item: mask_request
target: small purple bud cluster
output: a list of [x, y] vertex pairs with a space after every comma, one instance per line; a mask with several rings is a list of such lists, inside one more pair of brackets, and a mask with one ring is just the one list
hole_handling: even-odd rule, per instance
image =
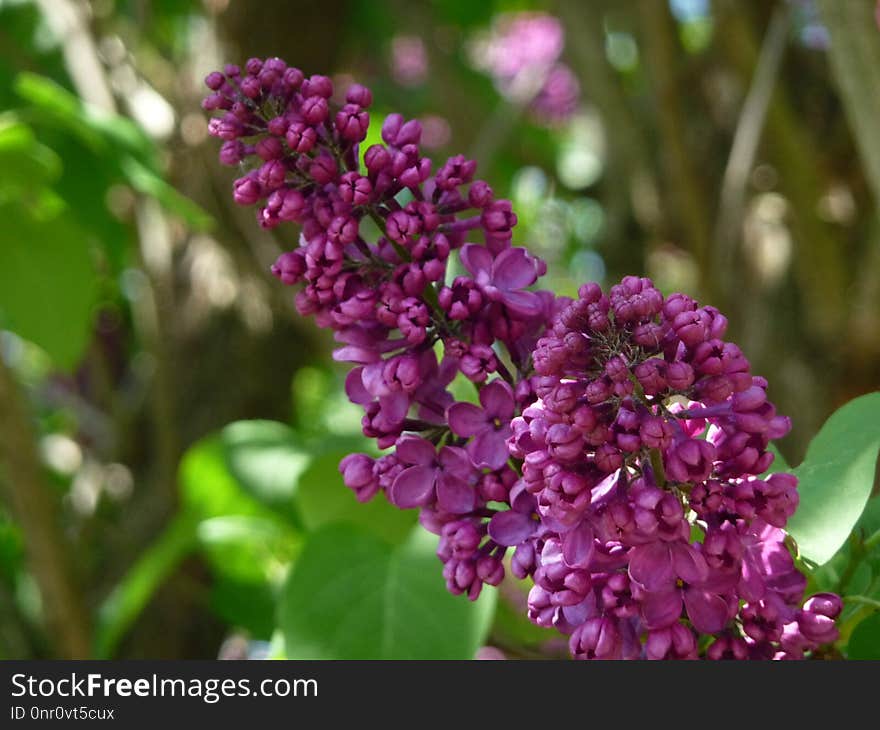
[[[342, 346], [333, 353], [336, 360], [355, 364], [345, 381], [348, 398], [364, 408], [363, 433], [389, 452], [378, 458], [352, 453], [339, 464], [345, 482], [362, 502], [381, 492], [399, 508], [420, 508], [423, 525], [442, 535], [440, 553], [449, 590], [476, 598], [485, 582], [495, 586], [503, 579], [505, 546], [496, 544], [487, 533], [491, 502], [511, 503], [510, 490], [520, 477], [509, 463], [510, 422], [534, 397], [526, 373], [532, 349], [555, 312], [556, 299], [550, 293], [527, 290], [546, 270], [545, 263], [511, 244], [516, 219], [509, 201], [496, 199], [488, 183], [474, 179], [476, 163], [459, 154], [434, 171], [431, 161], [420, 153], [421, 124], [393, 114], [384, 119], [382, 141], [359, 153], [369, 125], [370, 90], [356, 84], [347, 89], [342, 106], [333, 105], [334, 87], [326, 76], [309, 76], [277, 59], [250, 59], [243, 70], [232, 65], [207, 77], [206, 109], [221, 112], [209, 125], [210, 132], [224, 140], [219, 159], [228, 165], [252, 164], [252, 169], [234, 182], [233, 198], [242, 205], [259, 205], [259, 223], [270, 227], [289, 220], [301, 225], [300, 246], [279, 257], [272, 271], [284, 284], [301, 286], [295, 300], [299, 312], [332, 331]], [[480, 404], [454, 401], [448, 386], [459, 373], [478, 388]], [[447, 278], [447, 266], [455, 251], [463, 274]]]
[[714, 307], [701, 307], [682, 293], [664, 298], [649, 279], [628, 276], [605, 295], [597, 284], [584, 285], [538, 342], [533, 355], [537, 401], [512, 421], [511, 454], [522, 461], [522, 486], [536, 501], [540, 523], [516, 520], [513, 510], [493, 518], [488, 530], [501, 544], [514, 545], [513, 572], [533, 578], [528, 615], [540, 626], [554, 626], [570, 637], [570, 651], [577, 658], [697, 658], [708, 639], [707, 658], [797, 658], [838, 637], [835, 621], [842, 608], [839, 597], [820, 593], [801, 606], [807, 581], [795, 565], [782, 529], [798, 505], [797, 478], [785, 472], [762, 478], [774, 458], [767, 445], [790, 430], [789, 418], [778, 415], [766, 395], [767, 381], [750, 373], [750, 365], [737, 346], [722, 339], [728, 322]]
[[[750, 374], [748, 362], [736, 346], [723, 341], [726, 318], [678, 293], [665, 299], [646, 278], [628, 277], [605, 296], [596, 284], [583, 286], [576, 301], [529, 289], [546, 270], [546, 264], [511, 242], [516, 219], [508, 200], [497, 200], [488, 184], [474, 179], [476, 163], [458, 155], [436, 170], [420, 152], [421, 125], [392, 113], [381, 126], [383, 143], [359, 151], [367, 134], [372, 93], [356, 83], [338, 101], [329, 77], [305, 75], [279, 59], [253, 60], [208, 75], [204, 109], [220, 113], [209, 124], [210, 133], [223, 139], [220, 162], [251, 168], [233, 185], [233, 198], [241, 205], [258, 205], [258, 220], [268, 228], [288, 221], [301, 225], [299, 247], [280, 256], [271, 271], [286, 285], [300, 285], [295, 304], [341, 343], [333, 358], [355, 365], [346, 378], [346, 393], [363, 408], [362, 431], [387, 453], [378, 458], [352, 453], [339, 463], [345, 484], [364, 502], [381, 492], [399, 508], [418, 508], [422, 525], [441, 536], [438, 552], [449, 591], [476, 599], [484, 584], [499, 585], [506, 571], [535, 582], [528, 601], [531, 620], [569, 635], [573, 656], [595, 658], [794, 658], [836, 638], [840, 599], [827, 593], [815, 596], [800, 607], [806, 582], [795, 566], [781, 530], [797, 505], [796, 480], [786, 473], [760, 479], [773, 459], [766, 446], [791, 426], [766, 399], [766, 381]], [[449, 386], [457, 376], [474, 384], [480, 402], [455, 401]], [[453, 252], [461, 265], [461, 276], [447, 274]], [[715, 638], [704, 650], [701, 634]]]

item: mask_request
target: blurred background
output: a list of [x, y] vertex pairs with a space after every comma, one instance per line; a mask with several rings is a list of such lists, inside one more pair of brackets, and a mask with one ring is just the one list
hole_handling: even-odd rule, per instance
[[[307, 71], [365, 83], [374, 90], [373, 129], [393, 110], [423, 121], [426, 152], [438, 163], [459, 152], [473, 157], [497, 194], [511, 198], [519, 218], [514, 240], [548, 259], [547, 288], [569, 295], [586, 279], [610, 284], [625, 274], [650, 275], [664, 292], [682, 290], [727, 313], [733, 339], [770, 382], [771, 397], [795, 425], [779, 449], [795, 465], [824, 419], [843, 402], [880, 386], [880, 75], [880, 7], [872, 0], [592, 0], [588, 2], [291, 0], [0, 0], [0, 618], [0, 658], [70, 657], [173, 658], [277, 655], [278, 602], [289, 568], [302, 553], [312, 530], [344, 517], [391, 534], [407, 531], [414, 521], [381, 505], [358, 506], [342, 486], [334, 467], [340, 455], [360, 447], [358, 413], [346, 403], [329, 357], [332, 341], [294, 313], [291, 293], [267, 273], [271, 262], [297, 241], [293, 227], [265, 231], [231, 200], [232, 171], [219, 165], [200, 104], [205, 74], [227, 62], [277, 55]], [[505, 588], [481, 637], [514, 656], [556, 656], [560, 644], [521, 618], [524, 594]]]

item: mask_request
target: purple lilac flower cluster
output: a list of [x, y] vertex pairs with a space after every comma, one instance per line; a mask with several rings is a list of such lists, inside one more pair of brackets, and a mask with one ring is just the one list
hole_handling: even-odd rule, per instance
[[[267, 228], [289, 220], [301, 225], [300, 246], [281, 256], [271, 270], [285, 284], [302, 286], [295, 299], [299, 313], [314, 316], [319, 326], [332, 329], [341, 345], [333, 358], [354, 364], [345, 382], [348, 396], [364, 408], [363, 433], [389, 452], [377, 459], [352, 453], [340, 465], [345, 482], [362, 502], [382, 491], [399, 508], [421, 508], [422, 524], [443, 535], [441, 551], [449, 590], [476, 598], [485, 582], [496, 586], [504, 576], [503, 558], [506, 548], [487, 538], [488, 502], [506, 503], [519, 476], [509, 463], [507, 444], [512, 418], [534, 399], [526, 373], [534, 344], [554, 313], [555, 299], [549, 292], [527, 291], [546, 270], [544, 262], [510, 243], [516, 219], [508, 200], [497, 200], [487, 182], [474, 179], [476, 163], [458, 155], [436, 169], [420, 152], [421, 125], [393, 113], [383, 121], [382, 140], [360, 154], [359, 145], [367, 136], [371, 93], [359, 84], [346, 89], [341, 105], [333, 105], [334, 88], [327, 76], [306, 76], [278, 59], [250, 59], [242, 69], [231, 65], [205, 79], [212, 92], [202, 106], [222, 113], [210, 122], [209, 131], [222, 139], [221, 163], [253, 167], [234, 183], [234, 199], [242, 205], [259, 205], [258, 220]], [[459, 373], [479, 388], [479, 404], [455, 401], [448, 387]], [[462, 273], [447, 281], [447, 267], [456, 252]]]
[[[505, 576], [505, 557], [515, 577], [532, 577], [530, 618], [568, 634], [576, 657], [795, 657], [836, 637], [837, 596], [817, 595], [799, 609], [805, 582], [793, 563], [781, 528], [798, 503], [793, 476], [758, 477], [773, 461], [766, 445], [790, 427], [766, 399], [766, 382], [749, 374], [749, 365], [736, 346], [721, 340], [727, 322], [717, 311], [677, 294], [665, 300], [647, 279], [628, 277], [606, 297], [595, 284], [584, 286], [574, 301], [530, 289], [547, 266], [511, 240], [516, 218], [508, 201], [496, 199], [488, 183], [474, 179], [476, 163], [458, 155], [436, 169], [420, 152], [421, 125], [393, 113], [384, 120], [381, 143], [359, 150], [367, 134], [372, 93], [356, 83], [337, 97], [329, 77], [305, 75], [279, 59], [253, 60], [208, 75], [204, 109], [218, 112], [208, 129], [223, 140], [220, 162], [250, 169], [234, 182], [233, 197], [241, 205], [257, 205], [260, 225], [300, 224], [299, 247], [281, 256], [271, 270], [284, 284], [299, 285], [296, 308], [335, 333], [334, 359], [354, 364], [346, 380], [347, 395], [364, 409], [363, 432], [387, 452], [378, 458], [352, 453], [339, 464], [346, 484], [362, 502], [381, 492], [399, 508], [419, 508], [422, 525], [441, 536], [438, 552], [449, 591], [476, 599], [484, 584], [498, 585]], [[478, 402], [456, 402], [449, 387], [457, 376], [475, 384]], [[447, 272], [454, 253], [460, 264], [460, 276]], [[700, 635], [716, 639], [705, 652]]]
[[842, 607], [838, 596], [815, 595], [800, 609], [807, 580], [794, 563], [783, 528], [798, 505], [795, 476], [781, 472], [762, 479], [774, 458], [767, 444], [789, 432], [790, 422], [766, 398], [767, 381], [751, 374], [749, 363], [737, 346], [722, 339], [728, 321], [714, 307], [702, 307], [682, 293], [664, 298], [649, 279], [629, 276], [605, 294], [596, 283], [580, 287], [579, 298], [566, 306], [533, 351], [538, 400], [512, 422], [511, 454], [522, 460], [523, 488], [536, 502], [540, 523], [518, 518], [514, 511], [494, 517], [488, 532], [503, 544], [516, 545], [512, 566], [517, 575], [535, 579], [529, 598], [529, 616], [541, 626], [555, 626], [569, 636], [572, 655], [584, 658], [695, 658], [703, 651], [708, 658], [797, 658], [838, 637], [835, 621]]

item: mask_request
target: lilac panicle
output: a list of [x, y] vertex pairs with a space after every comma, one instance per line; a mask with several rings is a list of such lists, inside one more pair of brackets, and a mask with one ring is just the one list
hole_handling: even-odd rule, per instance
[[[208, 131], [223, 140], [219, 161], [243, 169], [231, 192], [236, 203], [256, 207], [260, 226], [299, 225], [299, 245], [279, 257], [271, 271], [284, 284], [297, 287], [296, 309], [335, 334], [334, 360], [352, 364], [344, 385], [349, 399], [363, 408], [362, 430], [385, 453], [347, 455], [339, 465], [345, 483], [362, 502], [381, 494], [400, 508], [419, 508], [421, 525], [440, 536], [438, 552], [449, 591], [472, 598], [504, 580], [506, 559], [515, 578], [531, 578], [528, 617], [567, 636], [573, 657], [686, 659], [707, 658], [796, 658], [836, 639], [840, 598], [824, 593], [802, 601], [806, 580], [794, 564], [783, 528], [797, 506], [797, 479], [789, 474], [764, 475], [773, 459], [768, 442], [787, 433], [791, 424], [767, 399], [767, 382], [752, 373], [739, 347], [723, 340], [726, 318], [680, 293], [665, 298], [648, 279], [629, 276], [605, 294], [597, 284], [585, 284], [574, 301], [531, 288], [546, 271], [545, 263], [512, 242], [516, 218], [509, 201], [497, 199], [488, 183], [475, 179], [476, 163], [458, 154], [437, 168], [420, 152], [421, 124], [392, 113], [382, 122], [382, 143], [359, 149], [368, 134], [372, 93], [358, 83], [335, 95], [331, 78], [305, 74], [275, 57], [208, 74], [204, 109], [215, 113]], [[531, 50], [552, 64], [561, 48], [552, 23], [544, 23], [544, 41]], [[456, 402], [449, 387], [458, 374], [475, 384], [479, 403]], [[466, 273], [451, 280], [446, 271], [455, 256]]]

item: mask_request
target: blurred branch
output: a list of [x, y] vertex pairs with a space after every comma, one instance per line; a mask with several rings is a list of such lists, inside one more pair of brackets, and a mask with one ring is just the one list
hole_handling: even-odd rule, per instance
[[874, 15], [874, 2], [867, 0], [817, 0], [822, 20], [830, 35], [831, 42], [828, 51], [831, 66], [849, 122], [853, 130], [857, 147], [876, 202], [880, 207], [880, 137], [877, 132], [880, 119], [880, 82], [877, 77], [880, 66], [880, 36]]
[[[734, 265], [736, 246], [741, 228], [748, 179], [754, 164], [774, 87], [778, 78], [790, 24], [791, 11], [788, 3], [776, 7], [763, 43], [749, 91], [740, 114], [722, 182], [718, 220], [715, 235], [714, 265], [720, 270], [727, 270]], [[726, 299], [733, 295], [734, 281], [733, 277], [721, 277], [722, 293]]]
[[58, 505], [51, 488], [44, 478], [36, 447], [36, 435], [14, 377], [0, 357], [0, 438], [0, 466], [4, 466], [4, 474], [15, 519], [21, 527], [31, 571], [39, 587], [49, 636], [55, 644], [59, 655], [65, 658], [87, 658], [90, 654], [90, 625], [84, 600], [75, 580], [70, 548], [62, 533], [58, 519]]
[[[558, 13], [565, 25], [568, 37], [567, 52], [585, 91], [600, 117], [608, 139], [610, 172], [603, 178], [609, 185], [607, 236], [610, 245], [605, 255], [632, 255], [633, 245], [617, 246], [612, 244], [626, 240], [625, 228], [629, 218], [633, 183], [640, 178], [653, 190], [656, 186], [650, 161], [652, 157], [648, 150], [643, 131], [636, 121], [638, 117], [631, 108], [620, 79], [605, 57], [605, 35], [602, 23], [603, 11], [595, 7], [585, 8], [584, 4], [573, 0], [560, 0], [557, 4]], [[632, 256], [622, 268], [629, 268], [632, 263]]]
[[697, 264], [702, 289], [710, 297], [716, 277], [712, 275], [709, 248], [711, 234], [709, 201], [699, 174], [693, 162], [687, 139], [688, 115], [680, 90], [680, 51], [675, 23], [667, 2], [646, 2], [641, 4], [642, 36], [649, 73], [653, 74], [660, 136], [660, 154], [668, 179], [670, 196], [683, 228], [682, 234]]
[[[169, 505], [176, 500], [176, 469], [179, 453], [173, 382], [171, 340], [165, 324], [170, 321], [173, 307], [172, 255], [168, 224], [157, 202], [148, 196], [139, 194], [135, 208], [141, 266], [147, 275], [148, 285], [143, 287], [133, 307], [136, 322], [146, 348], [155, 358], [155, 390], [152, 400], [155, 444], [157, 451], [158, 482]], [[37, 0], [40, 9], [60, 41], [65, 63], [78, 95], [86, 102], [100, 109], [114, 114], [118, 113], [114, 97], [87, 22], [87, 7], [77, 0]]]
[[853, 132], [861, 163], [875, 202], [875, 219], [868, 230], [863, 265], [858, 268], [851, 298], [850, 339], [860, 356], [871, 359], [880, 351], [880, 334], [877, 330], [875, 318], [880, 304], [880, 227], [880, 170], [880, 137], [877, 130], [880, 117], [880, 82], [877, 77], [880, 66], [880, 34], [875, 24], [873, 2], [842, 2], [830, 0], [820, 0], [818, 4], [823, 22], [829, 32], [831, 41], [828, 53], [833, 74], [849, 124]]
[[[825, 191], [821, 176], [822, 166], [817, 156], [818, 146], [801, 124], [783, 88], [777, 88], [771, 99], [767, 114], [765, 138], [767, 154], [779, 172], [782, 189], [792, 203], [792, 227], [796, 244], [793, 260], [794, 270], [803, 299], [806, 316], [802, 321], [807, 332], [827, 343], [837, 340], [840, 326], [846, 315], [845, 252], [839, 236], [817, 214], [817, 204]], [[741, 78], [750, 79], [758, 59], [759, 51], [754, 32], [741, 4], [728, 0], [716, 0], [718, 27], [725, 29], [716, 38]]]

